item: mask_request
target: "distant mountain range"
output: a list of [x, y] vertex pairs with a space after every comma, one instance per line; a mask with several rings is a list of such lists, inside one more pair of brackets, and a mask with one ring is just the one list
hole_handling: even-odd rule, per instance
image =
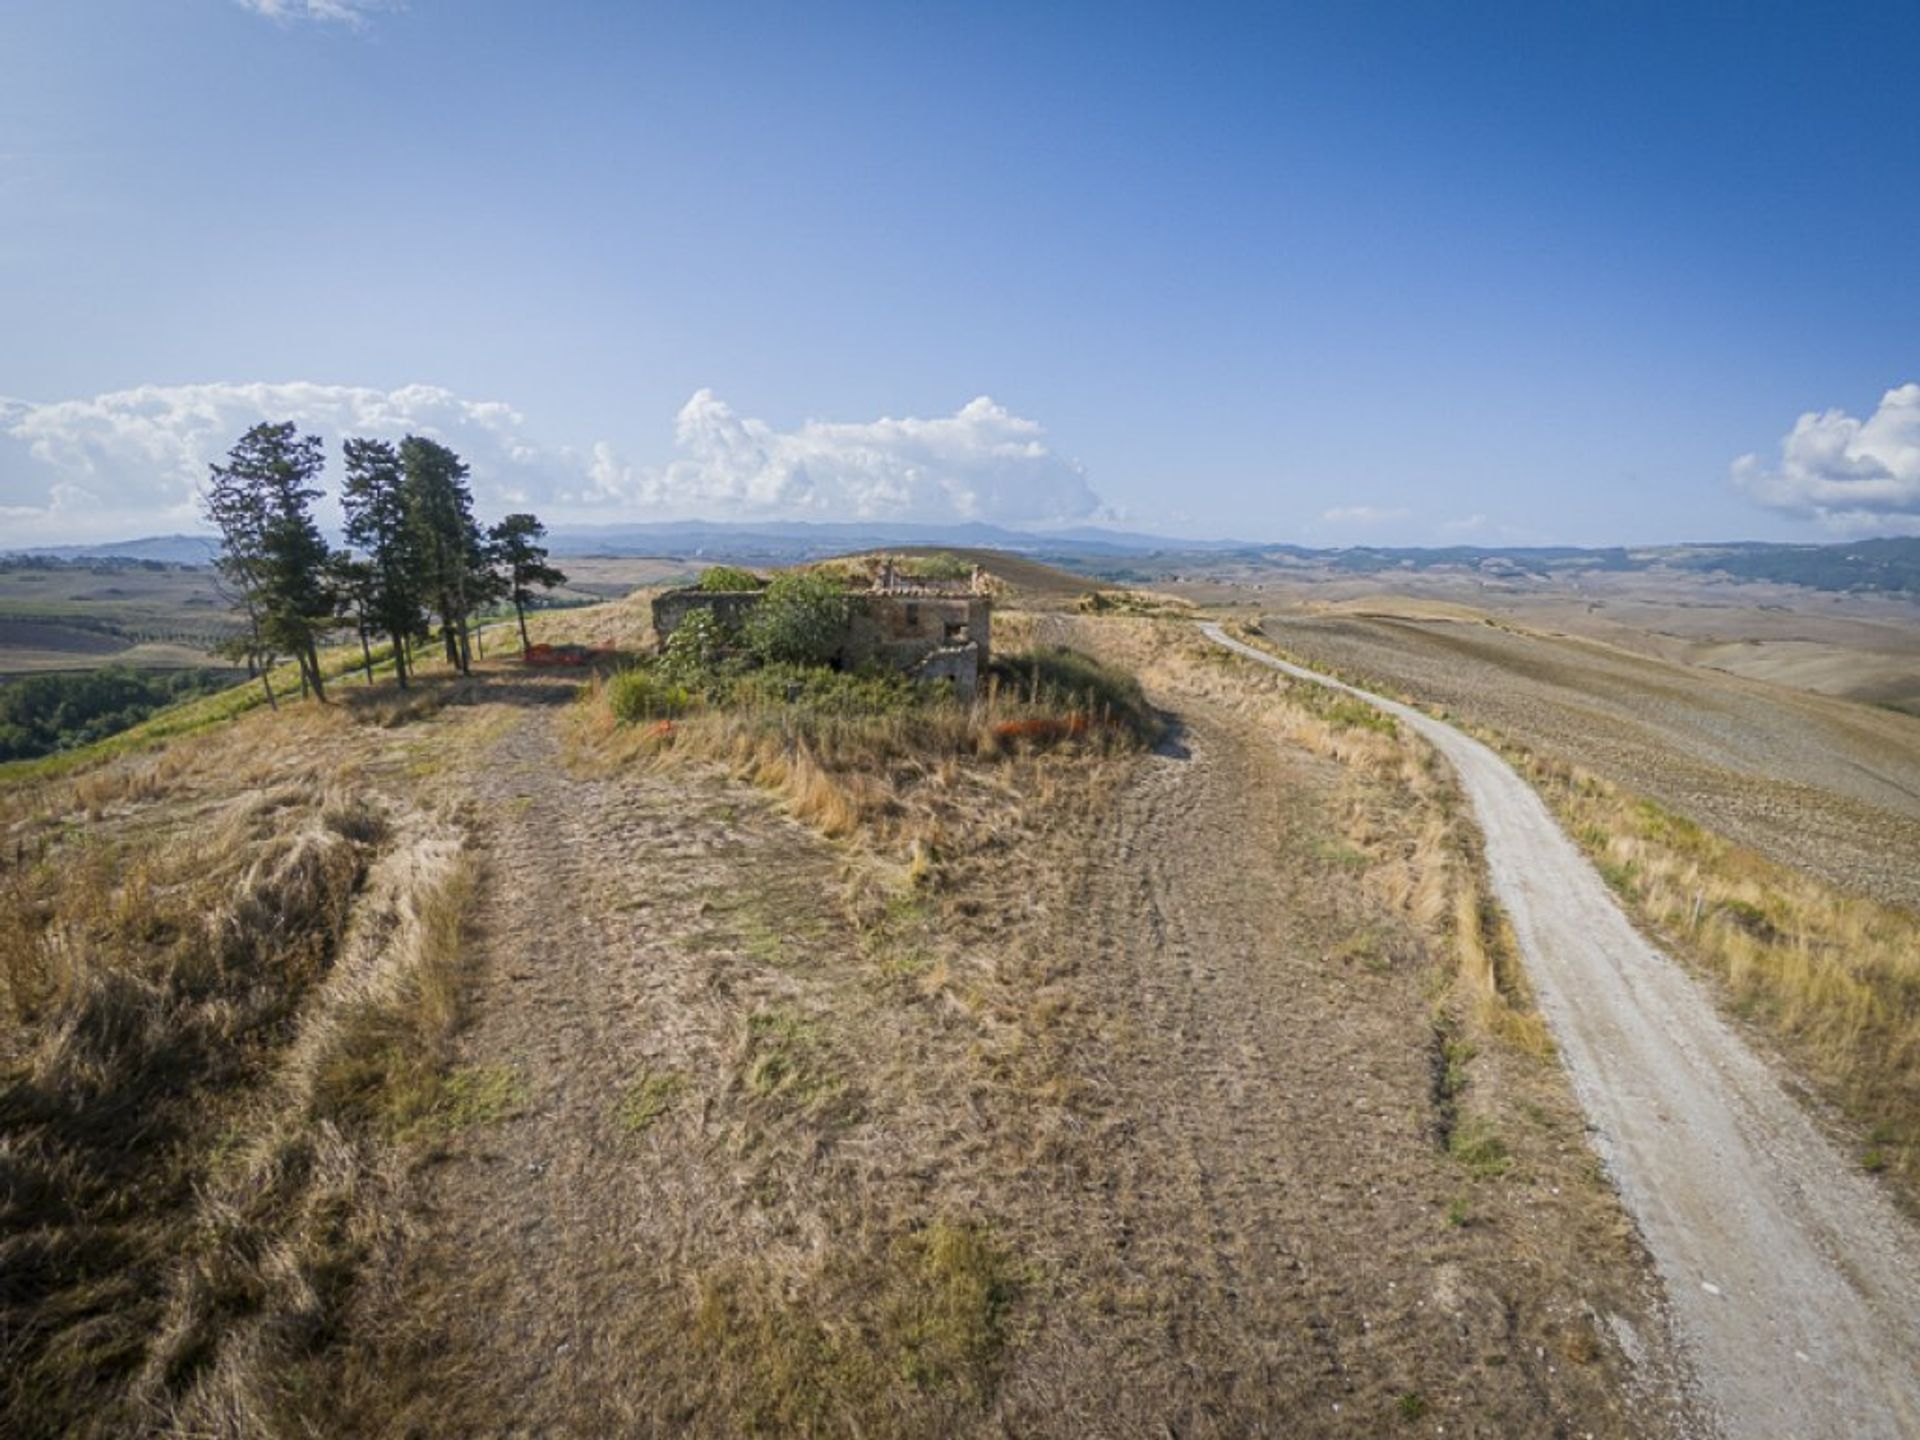
[[1009, 550], [1021, 553], [1062, 552], [1111, 555], [1162, 552], [1210, 553], [1246, 549], [1244, 542], [1179, 540], [1154, 535], [1087, 527], [1041, 532], [1021, 531], [979, 522], [951, 524], [783, 522], [743, 523], [687, 521], [601, 526], [554, 525], [548, 540], [555, 554], [602, 555], [664, 554], [724, 556], [731, 559], [807, 559], [891, 546], [947, 546]]
[[217, 541], [210, 535], [175, 534], [99, 544], [9, 548], [0, 552], [3, 556], [30, 556], [61, 560], [89, 561], [106, 560], [149, 561], [169, 564], [192, 565], [208, 565], [217, 552]]
[[[1137, 581], [1222, 562], [1298, 566], [1344, 573], [1469, 569], [1516, 580], [1602, 571], [1677, 570], [1804, 586], [1818, 590], [1896, 593], [1920, 597], [1920, 537], [1871, 539], [1827, 545], [1736, 542], [1643, 547], [1352, 547], [1328, 549], [1222, 540], [1200, 541], [1091, 527], [1042, 532], [1020, 531], [982, 523], [928, 524], [682, 521], [598, 526], [555, 525], [548, 540], [556, 556], [650, 556], [766, 564], [795, 563], [853, 551], [893, 547], [958, 547], [1009, 550], [1097, 577]], [[215, 551], [212, 537], [176, 534], [104, 544], [43, 547], [6, 552], [63, 561], [110, 561], [206, 565]]]

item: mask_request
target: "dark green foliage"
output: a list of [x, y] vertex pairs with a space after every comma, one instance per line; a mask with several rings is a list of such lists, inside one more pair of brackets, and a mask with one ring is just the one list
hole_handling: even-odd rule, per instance
[[534, 588], [551, 589], [565, 583], [566, 575], [547, 563], [548, 551], [538, 543], [546, 533], [544, 525], [532, 514], [515, 512], [488, 531], [493, 557], [505, 586], [505, 593], [514, 606], [524, 654], [529, 645], [524, 611], [534, 600]]
[[704, 591], [733, 592], [758, 590], [766, 583], [753, 572], [740, 567], [716, 565], [703, 572], [698, 582], [698, 588]]
[[915, 709], [952, 701], [947, 687], [915, 681], [899, 671], [877, 666], [849, 672], [796, 664], [773, 664], [729, 675], [716, 675], [706, 687], [710, 698], [726, 708], [746, 709], [780, 707], [797, 716], [867, 717], [902, 714]]
[[766, 664], [826, 665], [832, 661], [842, 648], [849, 611], [847, 592], [835, 578], [812, 572], [790, 572], [774, 578], [746, 624], [743, 639], [750, 653]]
[[439, 617], [447, 660], [463, 673], [470, 672], [471, 657], [467, 626], [469, 616], [494, 590], [490, 557], [478, 525], [473, 518], [468, 466], [449, 448], [422, 437], [407, 436], [399, 449], [415, 574], [427, 608]]
[[345, 471], [341, 496], [347, 538], [372, 572], [360, 610], [370, 631], [387, 636], [393, 650], [397, 680], [403, 688], [409, 683], [406, 643], [427, 633], [416, 533], [411, 524], [408, 497], [398, 450], [387, 441], [351, 438], [344, 443]]
[[661, 672], [682, 683], [693, 684], [703, 681], [737, 645], [738, 637], [710, 610], [700, 609], [689, 612], [667, 639], [657, 666]]
[[314, 483], [324, 466], [323, 444], [317, 436], [299, 436], [292, 422], [255, 424], [230, 450], [226, 464], [210, 466], [210, 483], [205, 502], [207, 514], [221, 532], [222, 548], [218, 566], [241, 600], [248, 621], [247, 658], [251, 665], [275, 654], [291, 654], [299, 663], [303, 682], [324, 700], [324, 684], [318, 660], [318, 639], [336, 624], [336, 607], [328, 579], [329, 549], [311, 513], [312, 502], [322, 494]]
[[0, 760], [29, 758], [79, 746], [129, 728], [170, 703], [226, 687], [232, 681], [228, 673], [210, 669], [153, 672], [110, 666], [84, 673], [40, 675], [0, 686]]

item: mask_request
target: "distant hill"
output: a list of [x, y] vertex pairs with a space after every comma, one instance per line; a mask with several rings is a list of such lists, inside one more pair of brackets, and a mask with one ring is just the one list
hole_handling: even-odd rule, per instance
[[1877, 591], [1920, 595], [1920, 536], [1861, 540], [1837, 545], [1755, 545], [1720, 547], [1688, 547], [1676, 562], [1684, 568], [1723, 572], [1736, 578], [1795, 584], [1826, 591]]
[[[1084, 526], [1054, 531], [1022, 531], [983, 523], [937, 524], [677, 521], [596, 526], [556, 524], [548, 540], [556, 556], [655, 556], [777, 565], [888, 547], [1007, 551], [1098, 578], [1132, 581], [1153, 579], [1226, 561], [1287, 565], [1344, 573], [1469, 569], [1504, 578], [1555, 578], [1597, 571], [1677, 570], [1804, 586], [1815, 590], [1920, 595], [1920, 537], [1881, 538], [1823, 545], [1750, 542], [1700, 543], [1647, 547], [1353, 547], [1326, 549], [1257, 542], [1185, 539]], [[102, 544], [42, 547], [6, 553], [71, 561], [124, 561], [200, 565], [211, 561], [215, 542], [208, 536], [169, 535]]]
[[169, 564], [205, 565], [210, 563], [218, 548], [213, 536], [175, 534], [99, 544], [9, 548], [2, 554], [33, 556], [64, 560], [113, 560], [152, 561]]
[[1026, 554], [1212, 553], [1247, 548], [1242, 542], [1181, 540], [1147, 534], [1087, 527], [1045, 532], [1021, 531], [979, 522], [949, 524], [792, 522], [743, 523], [681, 521], [597, 526], [554, 525], [548, 541], [555, 554], [600, 555], [672, 554], [769, 561], [802, 560], [886, 547], [944, 547], [1009, 551]]

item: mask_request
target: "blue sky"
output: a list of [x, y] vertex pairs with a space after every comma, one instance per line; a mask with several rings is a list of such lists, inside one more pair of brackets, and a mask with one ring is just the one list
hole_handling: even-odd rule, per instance
[[431, 431], [470, 454], [483, 502], [577, 520], [790, 517], [1101, 521], [1181, 533], [1323, 543], [1601, 543], [1920, 531], [1920, 106], [1920, 11], [1907, 7], [1329, 3], [1315, 6], [546, 4], [442, 0], [14, 0], [0, 12], [0, 542], [34, 543], [188, 527], [203, 465], [254, 418], [292, 416], [327, 434]]

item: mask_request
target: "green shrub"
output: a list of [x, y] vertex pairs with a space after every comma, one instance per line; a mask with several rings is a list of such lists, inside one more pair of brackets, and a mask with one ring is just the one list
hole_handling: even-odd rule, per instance
[[716, 565], [706, 570], [699, 579], [697, 588], [703, 591], [722, 592], [756, 591], [762, 588], [765, 582], [754, 572], [740, 567], [724, 565]]
[[732, 676], [717, 677], [712, 693], [716, 702], [735, 709], [778, 708], [804, 716], [864, 717], [900, 714], [947, 698], [947, 690], [915, 681], [901, 672], [877, 666], [851, 672], [836, 671], [819, 666], [772, 664]]
[[970, 562], [950, 552], [941, 551], [930, 554], [901, 557], [896, 563], [898, 573], [906, 578], [937, 581], [971, 579], [973, 568]]
[[684, 685], [695, 685], [724, 658], [738, 641], [730, 629], [711, 610], [699, 609], [687, 614], [668, 637], [657, 668], [663, 676]]
[[745, 624], [743, 638], [748, 650], [765, 664], [827, 665], [842, 647], [849, 611], [848, 596], [842, 585], [828, 576], [807, 572], [788, 572], [777, 577], [766, 588], [762, 600]]
[[636, 667], [618, 672], [607, 683], [608, 702], [615, 716], [623, 722], [634, 723], [650, 719], [672, 718], [685, 712], [692, 703], [693, 697], [687, 688], [645, 668]]

